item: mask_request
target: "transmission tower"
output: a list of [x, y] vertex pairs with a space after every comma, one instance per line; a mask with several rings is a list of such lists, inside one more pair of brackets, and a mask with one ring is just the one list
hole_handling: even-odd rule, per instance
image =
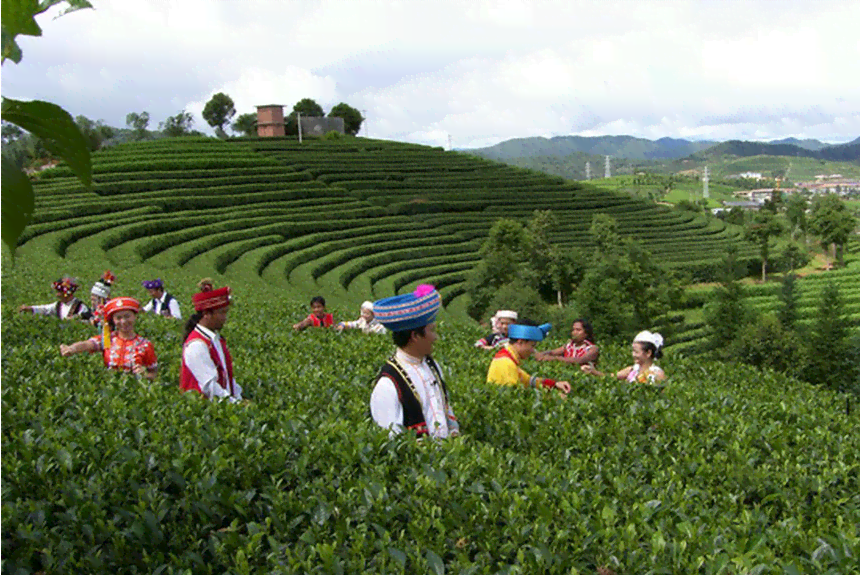
[[610, 156], [606, 155], [608, 156], [605, 156], [605, 178], [610, 178], [611, 176]]
[[591, 178], [591, 170], [590, 161], [587, 161], [586, 164], [585, 168], [586, 176], [586, 180], [590, 180]]
[[453, 149], [452, 144], [452, 138], [450, 134], [448, 134], [448, 150], [450, 151]]
[[709, 199], [709, 171], [708, 166], [705, 166], [704, 169], [702, 181], [703, 183], [703, 199]]

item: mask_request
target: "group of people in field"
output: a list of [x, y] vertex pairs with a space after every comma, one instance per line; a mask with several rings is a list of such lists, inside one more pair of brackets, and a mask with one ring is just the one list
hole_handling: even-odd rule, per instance
[[[441, 294], [431, 285], [421, 284], [414, 292], [362, 303], [359, 319], [335, 324], [324, 298], [318, 295], [310, 301], [310, 315], [292, 326], [297, 331], [309, 328], [358, 329], [365, 333], [391, 332], [396, 349], [378, 371], [370, 398], [370, 414], [375, 422], [395, 434], [408, 429], [420, 436], [442, 438], [459, 435], [459, 424], [449, 401], [449, 393], [438, 362], [432, 356], [436, 339], [436, 317], [441, 307]], [[143, 307], [134, 297], [109, 297], [115, 278], [108, 270], [91, 290], [90, 308], [74, 296], [79, 284], [68, 276], [53, 283], [57, 298], [56, 303], [20, 307], [21, 312], [55, 316], [62, 319], [80, 318], [102, 328], [100, 335], [59, 348], [63, 357], [84, 352], [102, 354], [106, 368], [127, 371], [154, 380], [159, 366], [152, 343], [135, 333], [137, 314], [150, 312], [167, 318], [182, 319], [178, 301], [165, 291], [161, 279], [141, 282], [151, 298]], [[486, 373], [489, 384], [555, 389], [565, 395], [571, 391], [571, 383], [528, 374], [521, 366], [530, 356], [539, 361], [558, 361], [576, 365], [587, 375], [605, 376], [597, 367], [600, 351], [594, 341], [593, 328], [585, 318], [572, 323], [570, 341], [558, 348], [538, 352], [537, 347], [546, 337], [552, 326], [521, 319], [514, 310], [498, 310], [491, 320], [492, 333], [474, 343], [476, 348], [495, 351]], [[234, 377], [232, 359], [221, 331], [226, 322], [231, 301], [230, 287], [215, 289], [208, 277], [198, 284], [199, 292], [192, 297], [195, 312], [186, 323], [180, 375], [181, 391], [192, 391], [210, 399], [242, 402], [242, 389]], [[654, 363], [662, 356], [663, 336], [643, 330], [634, 338], [631, 350], [634, 364], [612, 374], [617, 378], [633, 383], [656, 384], [666, 379], [665, 373]]]

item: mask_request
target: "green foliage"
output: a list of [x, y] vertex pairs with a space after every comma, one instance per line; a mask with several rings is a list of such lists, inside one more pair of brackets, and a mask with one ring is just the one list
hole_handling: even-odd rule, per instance
[[2, 7], [2, 63], [9, 59], [18, 64], [22, 58], [22, 52], [16, 41], [17, 35], [41, 36], [42, 32], [34, 18], [56, 5], [69, 4], [57, 17], [82, 9], [93, 7], [87, 0], [41, 0], [37, 2], [33, 0], [4, 0]]
[[736, 334], [740, 333], [751, 320], [752, 312], [745, 303], [741, 286], [737, 281], [730, 279], [714, 290], [712, 302], [708, 306], [705, 311], [706, 322], [709, 328], [709, 348], [716, 357], [729, 360], [733, 359], [730, 347], [735, 338]]
[[231, 119], [236, 113], [235, 107], [232, 99], [226, 94], [220, 92], [213, 95], [203, 108], [202, 115], [205, 121], [217, 131], [222, 134], [224, 133], [224, 126], [229, 123]]
[[321, 117], [325, 115], [322, 107], [314, 100], [310, 98], [303, 98], [294, 105], [292, 111], [295, 115], [299, 113], [307, 117]]
[[238, 115], [232, 125], [233, 131], [247, 137], [253, 137], [257, 135], [257, 116], [254, 112]]
[[149, 112], [144, 111], [140, 114], [132, 112], [126, 115], [126, 125], [133, 130], [134, 139], [138, 140], [142, 140], [148, 137], [147, 127], [150, 120]]
[[780, 297], [781, 306], [778, 313], [778, 318], [782, 326], [788, 329], [793, 329], [798, 319], [798, 304], [796, 290], [796, 276], [793, 274], [787, 274], [783, 279], [781, 284]]
[[364, 119], [361, 115], [360, 111], [352, 107], [345, 103], [341, 102], [333, 107], [328, 114], [329, 117], [338, 117], [343, 118], [344, 122], [345, 133], [349, 135], [355, 135], [359, 132]]
[[337, 131], [332, 130], [328, 132], [322, 136], [322, 139], [326, 141], [335, 141], [343, 139], [344, 135]]
[[754, 214], [744, 231], [746, 239], [758, 245], [762, 264], [761, 263], [762, 282], [766, 281], [766, 277], [767, 265], [769, 257], [771, 240], [782, 232], [783, 228], [781, 223], [771, 211], [762, 209]]
[[838, 287], [828, 282], [822, 293], [817, 315], [812, 325], [810, 341], [810, 364], [804, 376], [807, 380], [827, 386], [835, 390], [844, 390], [856, 385], [855, 377], [857, 372], [856, 366], [851, 363], [851, 355], [848, 348], [849, 340], [848, 325]]
[[191, 134], [194, 121], [193, 116], [188, 112], [183, 110], [179, 112], [174, 116], [170, 116], [163, 122], [159, 123], [159, 129], [168, 137], [179, 137]]
[[95, 122], [81, 115], [75, 117], [75, 122], [83, 136], [87, 140], [90, 151], [96, 151], [101, 148], [104, 141], [113, 138], [116, 134], [116, 130], [113, 128], [104, 124], [102, 120]]
[[844, 203], [838, 196], [828, 194], [818, 196], [812, 203], [809, 228], [814, 234], [818, 235], [823, 249], [827, 250], [831, 244], [833, 244], [837, 259], [840, 265], [844, 263], [842, 252], [843, 248], [857, 224], [856, 220], [847, 209]]
[[[757, 317], [756, 321], [735, 333], [724, 350], [726, 358], [762, 368], [772, 369], [795, 376], [801, 376], [808, 367], [810, 348], [797, 333], [786, 326], [777, 318], [770, 314]], [[723, 328], [731, 331], [727, 324]]]

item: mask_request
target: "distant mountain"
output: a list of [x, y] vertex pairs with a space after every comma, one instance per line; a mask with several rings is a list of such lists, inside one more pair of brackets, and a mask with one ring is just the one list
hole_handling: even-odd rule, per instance
[[682, 139], [664, 138], [655, 141], [629, 136], [605, 136], [593, 137], [571, 136], [559, 136], [551, 138], [536, 137], [512, 139], [489, 147], [470, 150], [471, 153], [490, 159], [505, 161], [516, 158], [547, 157], [562, 157], [577, 153], [602, 156], [608, 155], [617, 158], [640, 160], [672, 159], [685, 157], [712, 146], [717, 142], [709, 141], [694, 142]]
[[773, 140], [767, 143], [772, 144], [787, 144], [796, 146], [808, 150], [817, 151], [830, 145], [814, 139], [799, 139], [791, 137], [778, 140]]
[[690, 159], [700, 161], [729, 157], [772, 156], [788, 156], [813, 158], [822, 160], [855, 162], [860, 161], [860, 143], [857, 139], [851, 143], [824, 147], [818, 150], [807, 149], [793, 144], [783, 143], [779, 144], [775, 143], [754, 142], [735, 140], [727, 141], [691, 155]]

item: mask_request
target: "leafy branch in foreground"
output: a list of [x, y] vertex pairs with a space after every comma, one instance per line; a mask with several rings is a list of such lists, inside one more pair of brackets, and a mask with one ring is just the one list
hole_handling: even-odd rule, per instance
[[[92, 181], [90, 153], [88, 143], [69, 113], [57, 105], [42, 101], [22, 101], [2, 98], [2, 120], [29, 132], [41, 140], [51, 153], [62, 158], [85, 186], [90, 188]], [[18, 64], [22, 58], [22, 52], [16, 41], [18, 35], [41, 36], [42, 32], [34, 17], [43, 13], [54, 6], [65, 2], [68, 6], [57, 17], [81, 9], [93, 7], [85, 0], [42, 0], [38, 3], [32, 0], [4, 0], [2, 7], [2, 63], [9, 59]], [[4, 157], [2, 163], [2, 241], [8, 245], [13, 255], [18, 238], [31, 219], [34, 207], [33, 189], [28, 177], [15, 165]]]

